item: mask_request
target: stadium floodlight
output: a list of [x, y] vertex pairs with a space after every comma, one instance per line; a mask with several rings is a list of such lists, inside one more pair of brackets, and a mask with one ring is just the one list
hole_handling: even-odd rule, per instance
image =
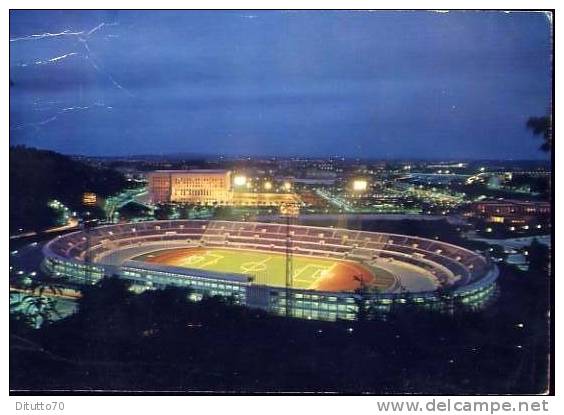
[[234, 182], [233, 180], [234, 185], [239, 186], [245, 186], [243, 185], [247, 184], [247, 177], [243, 175], [238, 175], [234, 177]]
[[360, 179], [358, 179], [353, 181], [353, 190], [357, 192], [362, 192], [367, 190], [367, 188], [368, 184], [366, 180]]

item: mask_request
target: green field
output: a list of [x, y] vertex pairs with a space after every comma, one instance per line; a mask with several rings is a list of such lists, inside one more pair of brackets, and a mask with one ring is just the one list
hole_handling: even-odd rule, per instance
[[[245, 274], [253, 278], [254, 283], [281, 287], [285, 286], [286, 266], [285, 255], [271, 252], [222, 248], [181, 248], [162, 250], [139, 256], [135, 260], [167, 265], [227, 273]], [[353, 277], [360, 277], [369, 284], [384, 289], [393, 283], [394, 277], [382, 270], [377, 270], [375, 277], [374, 270], [356, 262], [317, 257], [298, 255], [293, 255], [292, 268], [293, 287], [304, 289], [313, 289], [333, 291], [353, 291], [358, 285], [358, 281]]]

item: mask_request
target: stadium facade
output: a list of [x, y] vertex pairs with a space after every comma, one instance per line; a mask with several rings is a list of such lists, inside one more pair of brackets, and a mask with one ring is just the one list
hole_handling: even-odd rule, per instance
[[[56, 276], [63, 276], [78, 284], [94, 284], [105, 276], [117, 276], [132, 282], [132, 289], [138, 291], [174, 286], [190, 288], [192, 299], [197, 300], [206, 295], [218, 295], [232, 298], [235, 303], [265, 310], [276, 314], [320, 320], [354, 319], [358, 309], [359, 301], [384, 312], [395, 305], [414, 303], [433, 308], [442, 308], [456, 301], [471, 307], [480, 307], [492, 297], [498, 273], [497, 267], [483, 256], [470, 250], [439, 241], [403, 235], [317, 227], [270, 223], [190, 220], [158, 221], [103, 226], [58, 237], [44, 246], [44, 270]], [[440, 289], [410, 290], [399, 284], [384, 292], [326, 291], [269, 285], [268, 275], [257, 281], [250, 275], [238, 272], [218, 272], [145, 262], [132, 259], [161, 250], [194, 247], [217, 247], [279, 253], [286, 253], [288, 230], [291, 236], [291, 250], [294, 254], [357, 262], [369, 266], [372, 261], [381, 261], [413, 267], [432, 276]]]

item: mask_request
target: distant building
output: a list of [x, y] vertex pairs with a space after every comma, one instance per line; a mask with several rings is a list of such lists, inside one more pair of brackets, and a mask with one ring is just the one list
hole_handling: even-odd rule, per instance
[[502, 201], [487, 201], [475, 203], [471, 206], [471, 213], [475, 216], [485, 220], [486, 222], [497, 223], [524, 225], [547, 222], [550, 218], [551, 210], [551, 206], [549, 202], [541, 201], [528, 201], [504, 200]]
[[232, 178], [232, 171], [224, 170], [199, 169], [195, 170], [157, 170], [148, 174], [150, 202], [155, 203], [162, 203], [171, 202], [204, 205], [265, 206], [277, 206], [298, 201], [296, 195], [290, 192], [264, 192], [234, 191], [233, 184], [237, 185], [237, 180]]

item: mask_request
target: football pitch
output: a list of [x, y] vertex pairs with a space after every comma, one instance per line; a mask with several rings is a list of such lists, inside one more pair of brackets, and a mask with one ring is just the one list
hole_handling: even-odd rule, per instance
[[[244, 274], [250, 276], [255, 284], [283, 287], [285, 283], [286, 273], [286, 259], [284, 254], [263, 251], [223, 248], [179, 248], [156, 251], [136, 257], [134, 260], [166, 265], [226, 273]], [[292, 262], [292, 287], [302, 289], [313, 289], [323, 291], [352, 291], [360, 286], [358, 279], [362, 279], [367, 285], [384, 290], [393, 284], [395, 277], [385, 270], [370, 268], [357, 262], [294, 254]]]

